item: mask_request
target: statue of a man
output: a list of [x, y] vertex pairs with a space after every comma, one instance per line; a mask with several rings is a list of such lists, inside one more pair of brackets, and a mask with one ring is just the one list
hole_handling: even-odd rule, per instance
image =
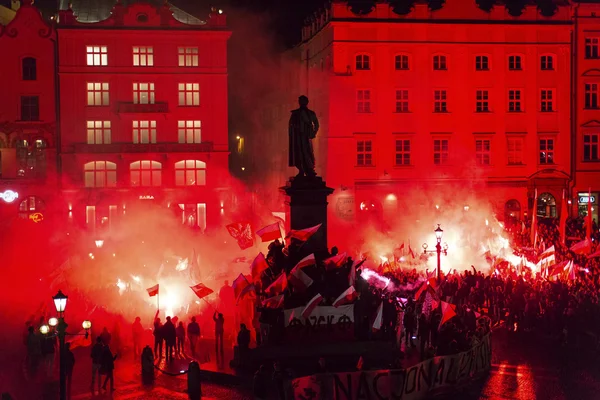
[[314, 139], [319, 129], [319, 123], [315, 112], [307, 108], [309, 101], [307, 97], [303, 95], [299, 97], [299, 108], [292, 111], [289, 123], [289, 166], [294, 166], [299, 170], [298, 177], [303, 176], [313, 177], [316, 176], [315, 167], [315, 158], [312, 143], [312, 139]]

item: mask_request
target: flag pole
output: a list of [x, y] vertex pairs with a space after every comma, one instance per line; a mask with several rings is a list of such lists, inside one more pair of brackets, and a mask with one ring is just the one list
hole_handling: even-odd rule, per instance
[[216, 307], [212, 304], [209, 302], [203, 297], [202, 300], [203, 300], [216, 311], [218, 311]]
[[159, 313], [160, 307], [159, 296], [160, 296], [158, 292], [157, 293], [157, 314]]

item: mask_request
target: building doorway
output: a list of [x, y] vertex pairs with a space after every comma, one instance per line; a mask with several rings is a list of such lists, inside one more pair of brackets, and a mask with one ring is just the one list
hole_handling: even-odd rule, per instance
[[551, 193], [545, 192], [538, 196], [537, 205], [537, 216], [541, 217], [552, 218], [557, 218], [556, 203], [555, 197]]

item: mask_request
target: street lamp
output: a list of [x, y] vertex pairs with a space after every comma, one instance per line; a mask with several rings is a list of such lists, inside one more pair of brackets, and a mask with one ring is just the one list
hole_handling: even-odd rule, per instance
[[99, 239], [97, 240], [95, 240], [95, 244], [98, 249], [99, 247], [99, 249], [103, 247], [104, 241], [105, 240]]
[[444, 243], [443, 248], [441, 242], [443, 235], [443, 231], [440, 226], [440, 224], [437, 224], [437, 228], [434, 231], [436, 239], [436, 243], [435, 250], [427, 250], [428, 246], [425, 242], [422, 246], [424, 254], [431, 253], [437, 253], [437, 281], [439, 285], [441, 278], [441, 271], [441, 255], [442, 251], [446, 256], [447, 254], [448, 247], [447, 243]]

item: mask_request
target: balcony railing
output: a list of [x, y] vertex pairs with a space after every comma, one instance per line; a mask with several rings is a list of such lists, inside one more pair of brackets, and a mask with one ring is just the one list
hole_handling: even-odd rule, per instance
[[118, 102], [118, 113], [168, 113], [169, 111], [168, 102], [158, 102], [151, 104], [137, 104], [129, 102]]
[[211, 152], [213, 149], [213, 142], [204, 142], [202, 143], [163, 143], [143, 144], [123, 143], [101, 144], [90, 144], [80, 143], [69, 145], [66, 149], [68, 153], [94, 153], [103, 154], [138, 153], [176, 153]]

